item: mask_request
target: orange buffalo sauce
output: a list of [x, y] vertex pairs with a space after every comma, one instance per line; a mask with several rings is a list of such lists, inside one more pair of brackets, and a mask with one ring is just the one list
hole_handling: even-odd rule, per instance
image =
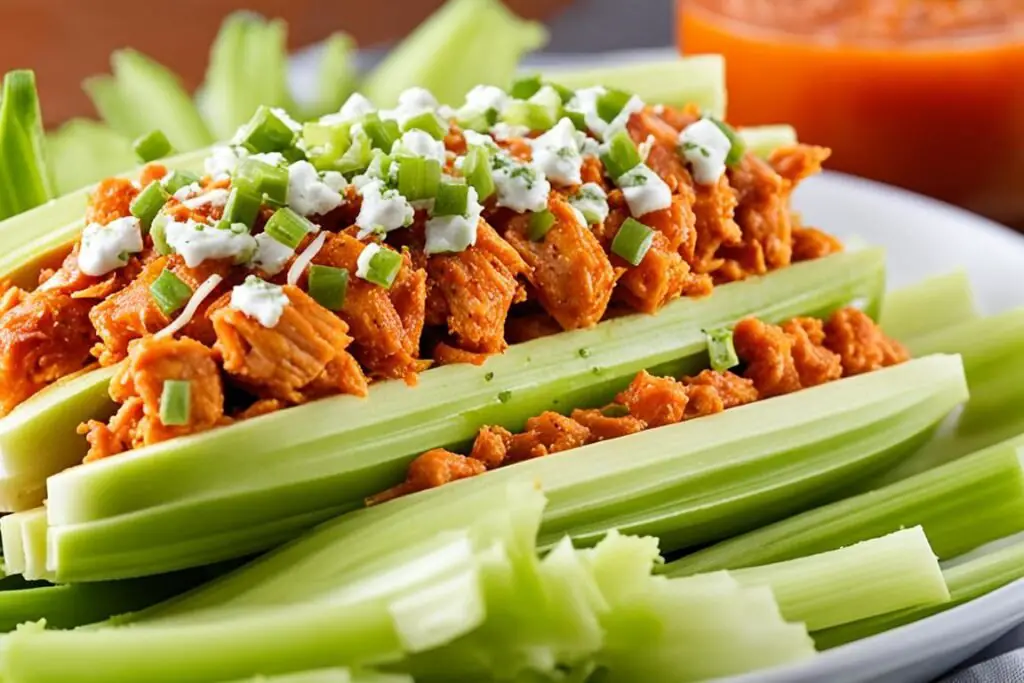
[[1024, 229], [1024, 0], [679, 0], [679, 43], [686, 53], [721, 53], [726, 57], [729, 121], [737, 125], [791, 122], [803, 139], [833, 148], [829, 167], [924, 192]]

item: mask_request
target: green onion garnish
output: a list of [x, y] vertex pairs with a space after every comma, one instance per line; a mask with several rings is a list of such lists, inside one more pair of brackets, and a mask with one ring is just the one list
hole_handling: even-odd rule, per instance
[[343, 308], [347, 292], [349, 273], [347, 269], [318, 265], [310, 265], [308, 272], [308, 294], [323, 307], [333, 311], [339, 311]]
[[160, 422], [166, 426], [179, 426], [188, 424], [191, 410], [191, 382], [186, 380], [164, 380], [160, 404]]
[[173, 251], [168, 243], [166, 239], [166, 224], [170, 219], [165, 213], [158, 213], [154, 218], [151, 224], [149, 234], [153, 241], [154, 247], [158, 254], [165, 256], [170, 255]]
[[236, 186], [231, 189], [223, 214], [223, 218], [232, 224], [243, 224], [249, 228], [253, 225], [262, 204], [262, 199], [260, 195], [249, 193]]
[[605, 417], [614, 418], [619, 418], [627, 416], [630, 414], [628, 407], [622, 404], [612, 403], [602, 408], [601, 412]]
[[252, 151], [259, 153], [279, 152], [292, 148], [297, 134], [280, 118], [269, 108], [261, 105], [248, 123], [244, 126], [240, 142]]
[[416, 129], [426, 132], [437, 140], [443, 140], [448, 131], [447, 128], [439, 117], [432, 112], [428, 111], [413, 117], [406, 121], [402, 128], [403, 132], [406, 131]]
[[528, 232], [529, 239], [533, 241], [542, 241], [555, 223], [555, 217], [550, 210], [546, 209], [538, 212], [533, 212], [530, 217]]
[[164, 314], [169, 316], [181, 309], [193, 295], [193, 290], [170, 270], [164, 269], [158, 277], [149, 287], [150, 293], [157, 305]]
[[621, 112], [631, 97], [630, 94], [620, 90], [608, 90], [597, 98], [596, 105], [597, 112], [600, 117], [607, 122], [614, 120]]
[[510, 125], [524, 126], [532, 131], [538, 131], [547, 130], [553, 127], [557, 121], [558, 112], [546, 105], [540, 103], [516, 100], [509, 103], [505, 108], [502, 114], [502, 119]]
[[315, 226], [308, 220], [291, 209], [286, 207], [278, 210], [273, 214], [267, 223], [265, 229], [266, 234], [282, 244], [294, 249], [298, 246], [305, 235], [316, 230]]
[[234, 186], [240, 190], [252, 195], [266, 198], [275, 204], [284, 205], [287, 199], [288, 181], [288, 169], [271, 165], [254, 159], [248, 158], [240, 163], [233, 178]]
[[139, 193], [132, 201], [129, 208], [132, 215], [138, 218], [144, 230], [148, 230], [153, 220], [170, 198], [170, 194], [158, 183], [154, 182], [150, 184]]
[[609, 176], [613, 179], [617, 179], [641, 163], [642, 159], [632, 139], [626, 131], [620, 131], [614, 135], [608, 143], [608, 149], [600, 155], [601, 160], [604, 165]]
[[452, 182], [444, 182], [439, 186], [432, 211], [433, 216], [467, 215], [468, 210], [468, 195], [470, 186], [464, 183]]
[[468, 184], [476, 189], [479, 201], [484, 201], [494, 193], [496, 189], [491, 170], [490, 161], [490, 151], [482, 146], [474, 146], [469, 148], [462, 162], [461, 171]]
[[640, 264], [650, 247], [654, 236], [654, 230], [632, 218], [626, 218], [613, 239], [611, 247], [611, 251], [635, 266]]
[[730, 142], [730, 150], [726, 158], [726, 164], [731, 167], [741, 161], [746, 151], [746, 146], [743, 140], [735, 130], [728, 124], [714, 117], [706, 117], [713, 123], [726, 135]]
[[183, 187], [199, 182], [200, 178], [197, 174], [186, 171], [174, 170], [169, 173], [161, 180], [161, 184], [169, 193], [173, 194]]
[[402, 261], [401, 255], [397, 252], [389, 249], [381, 248], [371, 257], [368, 266], [367, 273], [364, 279], [385, 288], [390, 288], [394, 281], [401, 267]]
[[543, 86], [543, 82], [539, 74], [527, 76], [521, 77], [514, 81], [509, 91], [509, 95], [513, 98], [523, 100], [527, 99], [537, 93]]
[[133, 143], [133, 148], [137, 156], [144, 164], [164, 157], [172, 153], [173, 149], [171, 144], [165, 134], [159, 130], [154, 130], [136, 139]]
[[389, 153], [393, 145], [402, 135], [397, 122], [391, 119], [385, 120], [381, 120], [378, 114], [372, 113], [366, 116], [363, 121], [363, 130], [367, 135], [373, 147], [383, 150], [385, 153]]
[[727, 370], [739, 364], [739, 360], [734, 346], [732, 328], [720, 328], [712, 330], [705, 330], [709, 357], [712, 369], [719, 372]]
[[410, 201], [424, 200], [433, 198], [437, 193], [440, 185], [441, 169], [440, 163], [435, 159], [430, 159], [422, 157], [400, 157], [393, 162], [398, 164], [398, 189], [400, 194]]

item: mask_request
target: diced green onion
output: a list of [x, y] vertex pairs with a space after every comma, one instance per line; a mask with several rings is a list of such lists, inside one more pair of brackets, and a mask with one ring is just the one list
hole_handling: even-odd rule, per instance
[[540, 131], [547, 130], [553, 127], [557, 121], [558, 112], [544, 104], [517, 100], [509, 103], [505, 108], [502, 114], [502, 119], [509, 124], [523, 126], [532, 131]]
[[259, 153], [279, 152], [292, 148], [297, 134], [289, 126], [268, 107], [261, 105], [253, 116], [243, 129], [240, 142], [252, 151]]
[[597, 98], [596, 105], [597, 112], [600, 117], [607, 122], [611, 122], [623, 109], [631, 97], [629, 93], [619, 90], [611, 89], [602, 94]]
[[370, 113], [364, 119], [363, 124], [363, 129], [369, 138], [373, 147], [383, 150], [386, 154], [390, 152], [394, 143], [402, 136], [397, 122], [391, 119], [381, 120], [378, 114]]
[[441, 166], [437, 160], [420, 157], [401, 157], [395, 160], [398, 165], [398, 191], [410, 201], [424, 200], [432, 198], [437, 194], [441, 177]]
[[544, 239], [547, 234], [555, 224], [555, 217], [550, 210], [546, 209], [541, 211], [532, 213], [529, 220], [528, 237], [533, 241], [540, 241]]
[[413, 117], [406, 121], [401, 130], [406, 131], [416, 129], [429, 133], [435, 140], [442, 140], [448, 132], [447, 128], [439, 117], [432, 112], [423, 112], [423, 113]]
[[275, 166], [248, 157], [240, 163], [233, 178], [234, 185], [242, 191], [257, 196], [264, 197], [277, 205], [284, 205], [287, 199], [288, 179], [288, 169]]
[[337, 170], [334, 165], [350, 147], [352, 143], [351, 124], [345, 123], [334, 125], [327, 125], [316, 123], [306, 123], [303, 128], [302, 138], [309, 160], [319, 170]]
[[397, 252], [389, 249], [381, 248], [371, 257], [365, 279], [368, 281], [386, 288], [390, 288], [394, 281], [401, 267], [402, 261], [401, 255]]
[[183, 187], [199, 182], [200, 178], [197, 174], [187, 171], [177, 170], [173, 170], [161, 179], [161, 183], [168, 193], [173, 194]]
[[138, 218], [144, 229], [148, 229], [155, 217], [170, 198], [170, 194], [158, 183], [154, 182], [150, 184], [139, 193], [132, 201], [129, 208], [132, 215]]
[[508, 94], [515, 99], [525, 100], [537, 93], [543, 86], [543, 81], [538, 73], [533, 75], [518, 78], [513, 82]]
[[250, 229], [254, 223], [262, 204], [262, 199], [260, 195], [247, 192], [236, 186], [231, 189], [223, 214], [224, 219], [233, 224], [243, 224]]
[[608, 150], [600, 155], [601, 160], [605, 167], [608, 174], [614, 181], [638, 165], [643, 161], [637, 148], [632, 139], [626, 131], [619, 131], [608, 142]]
[[714, 117], [708, 117], [726, 136], [729, 140], [731, 145], [730, 150], [726, 158], [726, 164], [730, 166], [734, 165], [741, 161], [746, 151], [746, 147], [745, 143], [738, 133], [729, 125], [723, 121]]
[[134, 140], [133, 144], [133, 148], [137, 156], [144, 164], [167, 156], [173, 152], [172, 146], [164, 133], [159, 130], [154, 130]]
[[166, 426], [175, 426], [188, 425], [191, 411], [191, 382], [187, 380], [164, 380], [160, 404], [160, 422]]
[[308, 294], [323, 307], [333, 311], [339, 311], [343, 308], [347, 292], [349, 273], [347, 269], [318, 265], [310, 265], [308, 273]]
[[158, 213], [154, 218], [151, 224], [149, 234], [153, 241], [154, 247], [158, 254], [165, 256], [169, 255], [173, 252], [166, 238], [166, 226], [170, 219], [165, 213]]
[[635, 266], [640, 264], [650, 247], [654, 236], [654, 230], [632, 218], [627, 218], [622, 225], [612, 241], [611, 251]]
[[472, 146], [468, 150], [462, 162], [461, 171], [468, 184], [476, 189], [479, 201], [484, 201], [492, 195], [496, 189], [491, 170], [490, 161], [490, 151], [482, 146]]
[[450, 182], [443, 182], [439, 186], [432, 211], [432, 215], [437, 216], [466, 215], [468, 210], [468, 192], [470, 186], [464, 183]]
[[733, 342], [733, 331], [729, 328], [721, 328], [704, 332], [707, 338], [709, 359], [712, 369], [719, 372], [727, 370], [739, 364], [739, 360]]
[[373, 158], [374, 151], [370, 137], [364, 132], [353, 135], [348, 149], [335, 161], [327, 168], [349, 175], [366, 170]]
[[310, 221], [289, 208], [285, 207], [276, 211], [267, 222], [265, 232], [271, 237], [282, 244], [294, 249], [298, 246], [305, 235], [316, 230], [315, 227]]
[[562, 116], [569, 119], [577, 130], [583, 132], [588, 132], [588, 127], [586, 123], [585, 116], [582, 112], [575, 111], [563, 110]]
[[150, 286], [149, 290], [156, 304], [165, 315], [169, 316], [181, 309], [189, 301], [194, 291], [174, 273], [170, 270], [164, 269], [154, 282]]

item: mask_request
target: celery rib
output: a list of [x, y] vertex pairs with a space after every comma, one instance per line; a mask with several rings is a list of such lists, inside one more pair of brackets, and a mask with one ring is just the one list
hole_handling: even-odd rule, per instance
[[47, 165], [41, 112], [33, 72], [29, 70], [13, 70], [5, 75], [0, 96], [0, 176], [3, 180], [0, 184], [0, 220], [22, 213], [48, 201], [53, 193], [51, 180]]
[[879, 322], [887, 334], [906, 344], [926, 335], [946, 329], [956, 325], [974, 320], [979, 316], [975, 308], [973, 291], [966, 271], [960, 270], [930, 278], [888, 294], [885, 298], [881, 316]]
[[[794, 128], [788, 125], [766, 125], [754, 127], [742, 128], [737, 131], [748, 151], [763, 158], [767, 157], [775, 150], [779, 148], [797, 144], [797, 134]], [[885, 300], [887, 305], [892, 295], [888, 295]]]

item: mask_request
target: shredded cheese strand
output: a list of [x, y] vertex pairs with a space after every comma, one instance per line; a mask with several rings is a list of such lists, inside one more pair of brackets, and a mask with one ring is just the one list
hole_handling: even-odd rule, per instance
[[155, 334], [155, 338], [169, 337], [174, 335], [189, 323], [205, 299], [209, 297], [224, 278], [216, 273], [206, 279], [195, 291], [181, 314], [167, 326]]
[[295, 259], [287, 274], [287, 284], [295, 286], [302, 274], [306, 269], [324, 245], [327, 234], [326, 232], [321, 232]]

